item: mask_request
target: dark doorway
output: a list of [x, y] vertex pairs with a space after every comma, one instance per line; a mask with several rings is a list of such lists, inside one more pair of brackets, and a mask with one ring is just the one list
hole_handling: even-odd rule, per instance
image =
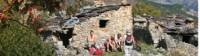
[[198, 46], [198, 40], [194, 38], [196, 37], [189, 36], [183, 36], [182, 41], [187, 43], [192, 44], [195, 46]]
[[191, 43], [190, 42], [191, 37], [189, 36], [183, 36], [182, 41], [187, 43]]
[[107, 24], [107, 22], [110, 20], [99, 20], [99, 27], [101, 28], [105, 28]]
[[60, 40], [63, 41], [63, 45], [66, 47], [70, 44], [69, 41], [70, 37], [71, 39], [74, 34], [73, 33], [74, 28], [68, 28], [67, 34], [66, 34], [59, 32]]
[[144, 42], [148, 44], [153, 44], [152, 36], [151, 35], [148, 29], [148, 28], [141, 29], [137, 28], [135, 28], [134, 27], [133, 32], [134, 37], [135, 35], [136, 41], [140, 41]]
[[158, 46], [155, 48], [163, 47], [161, 48], [167, 49], [167, 45], [165, 40], [163, 38], [160, 42], [159, 40]]
[[41, 39], [44, 41], [48, 39], [48, 37], [52, 35], [54, 33], [51, 31], [44, 31], [40, 33], [43, 38]]

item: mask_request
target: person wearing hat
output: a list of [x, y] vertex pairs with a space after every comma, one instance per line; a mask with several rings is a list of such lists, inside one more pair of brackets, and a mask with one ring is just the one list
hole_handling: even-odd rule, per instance
[[125, 36], [124, 46], [125, 56], [131, 56], [132, 48], [133, 50], [133, 45], [135, 44], [135, 40], [133, 34], [132, 36], [131, 32], [127, 31], [126, 35]]

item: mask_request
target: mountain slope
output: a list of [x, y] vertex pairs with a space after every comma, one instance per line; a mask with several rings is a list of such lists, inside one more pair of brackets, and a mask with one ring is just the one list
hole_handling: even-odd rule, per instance
[[[190, 10], [188, 10], [182, 5], [178, 4], [174, 2], [176, 4], [168, 4], [164, 3], [160, 2], [162, 3], [153, 2], [148, 0], [144, 0], [141, 2], [145, 2], [145, 4], [151, 5], [155, 7], [159, 10], [160, 10], [162, 15], [172, 15], [177, 14], [186, 16], [191, 17], [195, 19], [199, 18], [197, 17], [198, 13], [197, 12], [193, 10], [191, 12], [191, 8]], [[160, 1], [161, 0], [159, 0], [159, 1]]]
[[190, 10], [198, 11], [198, 1], [196, 0], [148, 0], [156, 3], [158, 3], [168, 5], [172, 5], [177, 4], [182, 5], [185, 9]]

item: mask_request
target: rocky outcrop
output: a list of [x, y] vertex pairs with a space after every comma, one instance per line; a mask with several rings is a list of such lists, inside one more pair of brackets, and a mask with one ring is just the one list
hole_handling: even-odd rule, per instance
[[197, 0], [189, 0], [191, 1], [185, 0], [148, 0], [156, 3], [164, 4], [168, 5], [172, 5], [177, 4], [181, 5], [186, 9], [195, 10], [193, 11], [198, 11], [197, 6], [198, 8], [198, 5]]
[[[155, 47], [162, 47], [166, 49], [170, 54], [167, 55], [173, 55], [171, 54], [175, 51], [179, 53], [183, 56], [196, 56], [197, 50], [194, 50], [198, 48], [194, 46], [198, 46], [193, 42], [195, 41], [194, 38], [195, 34], [197, 34], [196, 29], [193, 24], [194, 22], [186, 18], [182, 17], [178, 16], [180, 17], [168, 17], [157, 20], [158, 19], [148, 19], [149, 24], [148, 27], [149, 30], [151, 34], [153, 42]], [[193, 43], [189, 42], [192, 41]], [[186, 31], [189, 30], [191, 31]], [[192, 52], [194, 53], [189, 53]], [[143, 18], [145, 18], [144, 16]], [[174, 29], [175, 28], [177, 29]]]
[[163, 30], [158, 24], [157, 24], [153, 21], [149, 20], [149, 24], [148, 28], [151, 34], [154, 45], [156, 47], [161, 39], [163, 39], [162, 35], [163, 33], [162, 29]]
[[135, 22], [133, 23], [135, 28], [143, 28], [147, 27], [148, 23], [147, 19], [138, 15], [136, 17], [135, 16], [133, 21]]
[[[178, 52], [184, 56], [197, 56], [198, 54], [198, 50], [197, 49], [199, 48], [194, 46], [194, 45], [183, 42], [179, 42], [178, 44], [177, 42], [177, 46], [175, 50], [176, 51], [180, 51]], [[174, 51], [174, 50], [173, 49], [173, 51]]]

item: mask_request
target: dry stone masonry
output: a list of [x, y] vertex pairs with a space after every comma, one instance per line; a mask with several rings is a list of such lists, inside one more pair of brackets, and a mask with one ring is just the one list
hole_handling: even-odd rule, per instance
[[[61, 14], [65, 14], [67, 13], [62, 13], [54, 14], [56, 15], [49, 18], [52, 19], [48, 21], [45, 27], [44, 27], [46, 31], [51, 31], [52, 35], [46, 37], [42, 37], [43, 40], [49, 42], [53, 43], [55, 46], [57, 54], [58, 55], [64, 56], [71, 55], [73, 56], [79, 54], [77, 53], [81, 53], [80, 50], [87, 44], [86, 40], [89, 34], [89, 30], [93, 30], [97, 36], [97, 40], [98, 39], [96, 44], [100, 44], [104, 42], [106, 38], [107, 38], [112, 35], [113, 36], [114, 36], [119, 33], [124, 34], [125, 34], [126, 31], [130, 31], [131, 33], [132, 29], [133, 25], [132, 26], [133, 21], [132, 14], [132, 8], [130, 4], [126, 3], [125, 4], [126, 0], [121, 0], [117, 2], [107, 3], [104, 2], [109, 0], [95, 0], [95, 7], [88, 8], [84, 9], [79, 13], [78, 12], [75, 16], [68, 19], [63, 18], [65, 17], [59, 16]], [[66, 42], [70, 44], [66, 46]], [[68, 52], [70, 51], [74, 51], [72, 53]], [[120, 2], [123, 1], [123, 3]], [[84, 51], [83, 49], [82, 51]], [[79, 20], [76, 20], [77, 19]], [[45, 39], [46, 38], [48, 39]]]
[[[198, 55], [196, 50], [198, 45], [196, 41], [197, 37], [197, 33], [196, 29], [194, 25], [194, 21], [189, 18], [180, 17], [176, 16], [172, 17], [162, 17], [158, 18], [147, 15], [135, 16], [133, 19], [132, 14], [132, 9], [131, 4], [129, 4], [131, 0], [115, 0], [117, 1], [111, 0], [96, 0], [94, 1], [95, 5], [90, 7], [85, 7], [80, 10], [80, 12], [71, 17], [66, 19], [65, 17], [58, 15], [67, 14], [63, 12], [58, 13], [53, 16], [49, 18], [51, 19], [47, 22], [46, 26], [42, 27], [50, 34], [42, 34], [45, 35], [40, 38], [46, 42], [51, 43], [54, 45], [58, 56], [88, 56], [88, 51], [83, 48], [87, 45], [87, 38], [91, 29], [92, 29], [97, 36], [97, 46], [102, 43], [106, 41], [106, 39], [110, 36], [114, 36], [117, 34], [125, 34], [127, 30], [128, 31], [132, 32], [135, 30], [141, 30], [145, 29], [145, 31], [149, 31], [149, 35], [151, 36], [145, 36], [149, 39], [145, 40], [146, 41], [152, 40], [152, 44], [153, 43], [155, 48], [160, 47], [158, 48], [163, 48], [168, 51], [179, 51], [179, 53], [184, 53], [184, 52], [188, 53], [182, 55], [190, 56], [194, 56]], [[143, 56], [143, 54], [136, 51], [133, 52], [138, 54], [138, 56]], [[154, 56], [156, 56], [156, 55], [150, 53], [149, 55]], [[158, 54], [157, 56], [161, 56], [164, 54]], [[141, 35], [146, 35], [144, 34], [138, 34]], [[134, 32], [137, 33], [139, 32]], [[160, 43], [163, 42], [165, 43]], [[182, 50], [183, 52], [180, 51]], [[192, 52], [194, 53], [189, 53]]]
[[[114, 10], [105, 12], [101, 14], [98, 16], [89, 18], [87, 21], [79, 24], [74, 27], [74, 33], [77, 34], [77, 35], [73, 37], [73, 40], [80, 41], [77, 39], [82, 39], [86, 41], [85, 39], [86, 39], [89, 34], [89, 32], [90, 30], [94, 30], [95, 34], [97, 34], [98, 37], [96, 38], [100, 39], [104, 39], [108, 37], [110, 35], [119, 34], [117, 33], [125, 34], [125, 33], [127, 30], [130, 31], [132, 30], [132, 22], [133, 20], [131, 12], [131, 6], [121, 6], [118, 10]], [[104, 25], [104, 27], [101, 27], [101, 25]]]

